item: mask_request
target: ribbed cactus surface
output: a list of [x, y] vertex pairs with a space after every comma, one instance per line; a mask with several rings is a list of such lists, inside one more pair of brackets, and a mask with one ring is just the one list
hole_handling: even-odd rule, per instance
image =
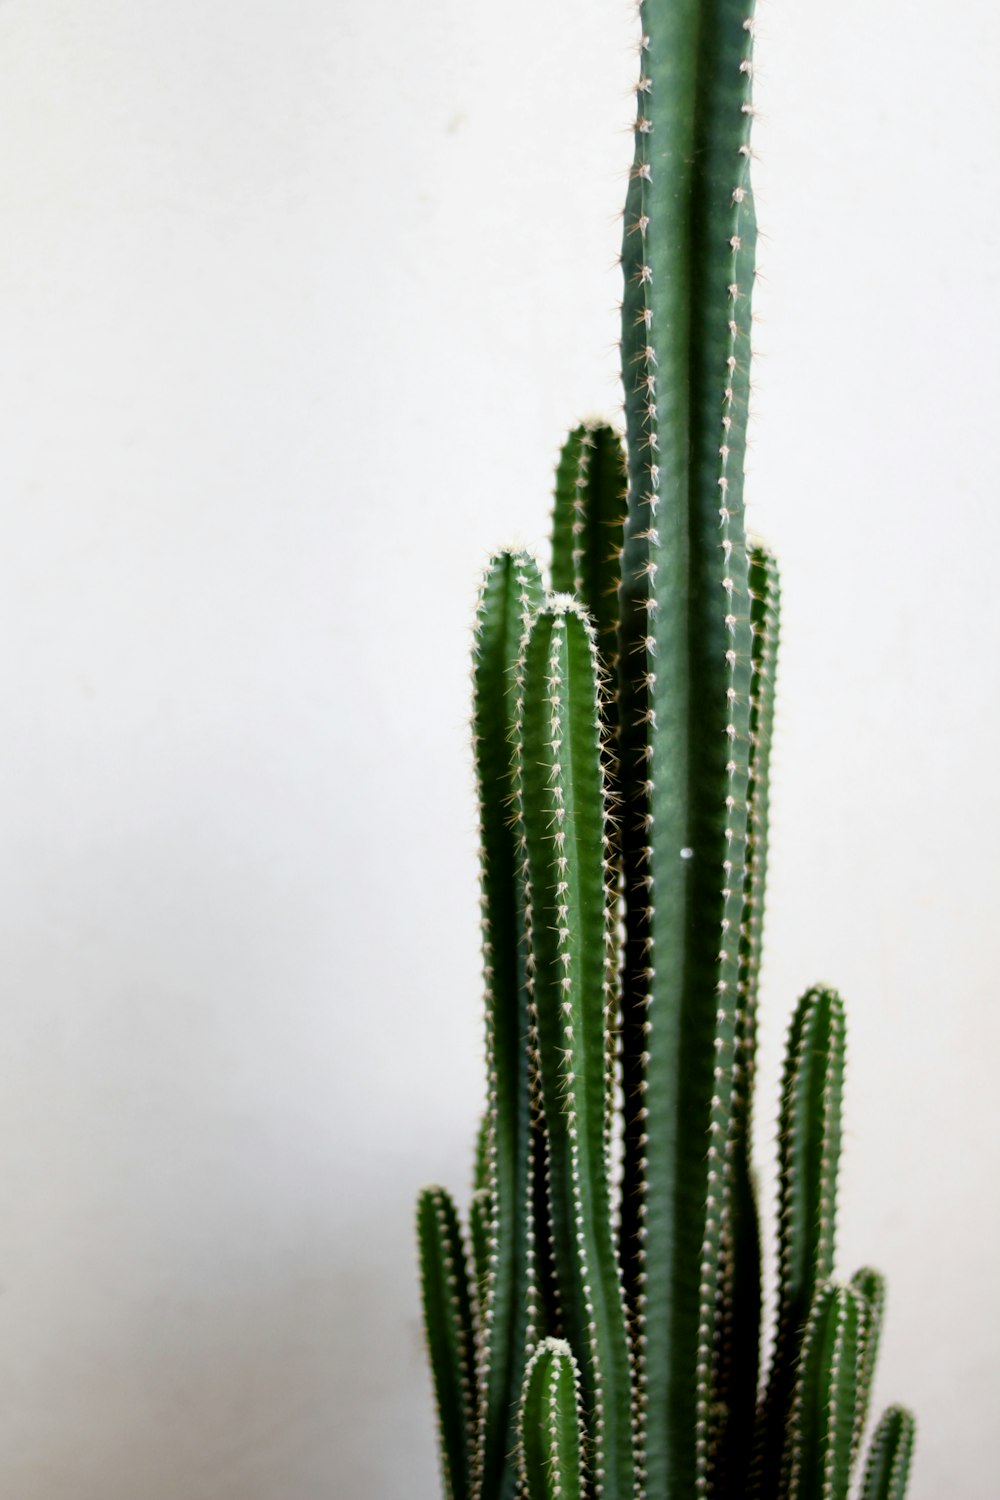
[[[549, 580], [524, 552], [499, 552], [484, 573], [474, 641], [474, 741], [480, 809], [487, 1092], [466, 1231], [443, 1188], [420, 1196], [419, 1231], [427, 1338], [438, 1409], [443, 1481], [452, 1500], [846, 1500], [859, 1464], [885, 1297], [883, 1278], [865, 1267], [846, 1285], [833, 1279], [846, 1022], [838, 994], [820, 986], [803, 995], [789, 1031], [779, 1122], [776, 1319], [767, 1367], [761, 1365], [760, 1225], [750, 1151], [767, 853], [767, 811], [780, 593], [775, 559], [745, 534], [743, 494], [755, 232], [749, 153], [753, 28], [745, 0], [643, 0], [634, 156], [625, 204], [622, 350], [625, 432], [591, 421], [569, 433], [557, 467]], [[890, 1407], [871, 1438], [861, 1480], [863, 1500], [903, 1500], [913, 1443], [913, 1418]]]

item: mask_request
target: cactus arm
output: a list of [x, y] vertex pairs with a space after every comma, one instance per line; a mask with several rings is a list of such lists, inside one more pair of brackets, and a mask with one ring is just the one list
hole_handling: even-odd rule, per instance
[[480, 1345], [480, 1415], [478, 1492], [484, 1500], [511, 1500], [517, 1477], [509, 1457], [515, 1446], [514, 1420], [526, 1353], [530, 1274], [526, 1208], [529, 1189], [530, 1084], [525, 1049], [527, 1025], [526, 948], [519, 857], [511, 824], [512, 771], [511, 748], [517, 655], [526, 617], [542, 601], [543, 589], [537, 565], [524, 553], [498, 553], [484, 575], [476, 621], [474, 660], [474, 739], [481, 828], [481, 893], [486, 1008], [487, 1096], [486, 1175], [493, 1212]]
[[749, 838], [747, 848], [747, 870], [744, 917], [740, 946], [741, 962], [740, 988], [746, 1019], [742, 1044], [748, 1092], [752, 1083], [755, 1052], [755, 1020], [762, 947], [767, 865], [767, 838], [770, 782], [770, 757], [773, 734], [775, 680], [780, 624], [780, 579], [776, 558], [759, 543], [752, 545], [749, 554], [749, 583], [751, 600], [752, 660], [752, 689], [750, 703], [750, 754], [748, 796]]
[[859, 1500], [905, 1500], [906, 1491], [915, 1439], [915, 1421], [909, 1411], [895, 1405], [884, 1412], [871, 1438]]
[[557, 469], [553, 510], [551, 582], [553, 591], [573, 594], [587, 609], [596, 630], [602, 665], [606, 667], [616, 654], [619, 605], [620, 556], [627, 499], [627, 471], [621, 438], [610, 425], [600, 422], [586, 422], [572, 430], [562, 448]]
[[606, 1117], [607, 1107], [605, 1033], [614, 973], [614, 949], [600, 749], [596, 640], [585, 615], [576, 602], [560, 596], [536, 615], [524, 646], [518, 751], [519, 802], [528, 864], [533, 1009], [549, 1155], [549, 1193], [554, 1257], [564, 1331], [580, 1363], [585, 1409], [592, 1442], [595, 1492], [609, 1500], [633, 1500], [630, 1364], [621, 1285], [613, 1239]]
[[740, 960], [731, 1141], [733, 1180], [724, 1221], [722, 1289], [714, 1389], [718, 1428], [713, 1444], [713, 1484], [718, 1491], [743, 1494], [752, 1456], [760, 1359], [761, 1277], [759, 1214], [751, 1166], [752, 1102], [756, 1065], [756, 1019], [766, 877], [768, 795], [780, 598], [778, 568], [772, 553], [755, 543], [749, 553], [752, 642], [752, 691], [750, 701], [750, 757], [748, 795], [748, 833], [743, 920], [740, 933]]
[[862, 1340], [856, 1425], [853, 1454], [855, 1459], [860, 1447], [868, 1414], [886, 1301], [886, 1283], [883, 1275], [873, 1268], [865, 1267], [854, 1274], [850, 1285], [862, 1296], [865, 1306], [865, 1314], [862, 1327]]
[[728, 1191], [730, 1125], [747, 819], [751, 634], [742, 495], [754, 235], [748, 156], [751, 35], [744, 0], [687, 0], [661, 7], [648, 2], [642, 7], [643, 53], [634, 162], [625, 216], [623, 354], [631, 495], [623, 556], [620, 735], [623, 782], [623, 863], [628, 909], [623, 998], [623, 1071], [627, 1113], [622, 1248], [633, 1308], [640, 1314], [645, 1462], [648, 1490], [666, 1500], [704, 1493], [708, 1486], [712, 1362], [717, 1330], [722, 1215]]
[[[564, 443], [557, 468], [553, 509], [551, 577], [553, 592], [570, 594], [584, 606], [596, 631], [601, 686], [614, 682], [618, 658], [619, 589], [628, 482], [627, 465], [621, 436], [608, 424], [592, 420], [575, 427]], [[602, 758], [609, 815], [618, 805], [617, 694], [603, 693], [601, 703], [603, 727]], [[608, 1129], [612, 1124], [616, 1086], [618, 1023], [607, 1027]], [[617, 823], [609, 817], [609, 833], [618, 859]]]
[[865, 1300], [853, 1288], [828, 1285], [818, 1294], [804, 1336], [789, 1427], [786, 1463], [788, 1500], [848, 1500]]
[[577, 1365], [568, 1344], [564, 1340], [546, 1339], [534, 1352], [526, 1370], [520, 1412], [520, 1463], [522, 1483], [528, 1500], [585, 1500], [585, 1488], [580, 1423], [580, 1389]]
[[443, 1482], [447, 1500], [468, 1500], [471, 1495], [475, 1431], [475, 1371], [472, 1316], [465, 1250], [454, 1204], [444, 1189], [430, 1186], [419, 1195], [417, 1216], [424, 1322], [436, 1400]]
[[842, 1002], [834, 991], [817, 987], [803, 995], [792, 1022], [786, 1053], [779, 1124], [779, 1250], [776, 1331], [767, 1389], [760, 1413], [753, 1493], [764, 1500], [776, 1493], [781, 1465], [783, 1444], [803, 1332], [816, 1291], [833, 1273], [836, 1221], [836, 1182], [839, 1159], [845, 1046], [845, 1022]]

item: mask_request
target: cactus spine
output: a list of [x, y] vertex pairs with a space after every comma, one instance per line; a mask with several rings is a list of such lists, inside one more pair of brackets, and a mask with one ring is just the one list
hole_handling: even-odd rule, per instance
[[[774, 557], [745, 536], [743, 494], [755, 232], [749, 150], [753, 27], [746, 0], [643, 0], [634, 158], [624, 211], [622, 355], [626, 440], [604, 422], [586, 422], [569, 434], [557, 467], [549, 593], [536, 563], [521, 552], [498, 553], [485, 574], [476, 629], [474, 730], [480, 811], [488, 1095], [469, 1221], [472, 1278], [454, 1209], [442, 1189], [426, 1189], [419, 1208], [425, 1314], [438, 1409], [445, 1488], [452, 1500], [846, 1500], [862, 1439], [884, 1302], [883, 1279], [866, 1267], [845, 1287], [833, 1281], [845, 1029], [843, 1005], [833, 990], [813, 988], [801, 1000], [789, 1034], [779, 1125], [778, 1308], [770, 1366], [761, 1381], [760, 1231], [749, 1147], [767, 846], [768, 778], [780, 589]], [[912, 1447], [912, 1417], [892, 1407], [874, 1434], [863, 1479], [865, 1500], [902, 1500]]]

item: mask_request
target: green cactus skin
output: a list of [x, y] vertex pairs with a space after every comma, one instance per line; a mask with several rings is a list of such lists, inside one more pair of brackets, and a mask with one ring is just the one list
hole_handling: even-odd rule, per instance
[[776, 1333], [767, 1389], [759, 1419], [753, 1494], [765, 1497], [777, 1493], [787, 1421], [803, 1333], [816, 1292], [833, 1274], [836, 1225], [836, 1188], [841, 1136], [841, 1109], [846, 1039], [844, 1008], [836, 992], [817, 987], [803, 995], [791, 1024], [786, 1054], [779, 1125], [779, 1252]]
[[[573, 596], [586, 611], [597, 635], [599, 674], [602, 690], [614, 680], [618, 659], [619, 591], [628, 481], [626, 458], [621, 436], [608, 424], [593, 421], [582, 423], [571, 431], [562, 448], [556, 474], [552, 514], [551, 580], [554, 592]], [[620, 882], [619, 828], [613, 813], [619, 804], [616, 705], [615, 698], [604, 691], [601, 704], [602, 748], [609, 843], [616, 866], [615, 881]], [[618, 1028], [607, 1026], [606, 1065], [609, 1098], [606, 1116], [610, 1152], [615, 1102]]]
[[884, 1412], [872, 1436], [859, 1500], [905, 1500], [907, 1486], [915, 1439], [915, 1420], [908, 1411], [898, 1406], [892, 1406]]
[[624, 971], [623, 1041], [627, 1126], [622, 1240], [631, 1301], [639, 1322], [646, 1488], [666, 1500], [708, 1491], [713, 1350], [717, 1336], [722, 1220], [731, 1180], [730, 1133], [746, 844], [750, 740], [751, 616], [742, 498], [755, 230], [749, 180], [751, 31], [745, 0], [645, 0], [634, 166], [625, 208], [622, 355], [630, 481], [622, 586], [622, 666], [645, 665], [619, 689], [625, 884], [630, 898]]
[[732, 1186], [723, 1221], [722, 1277], [713, 1385], [717, 1425], [711, 1445], [713, 1490], [741, 1495], [745, 1490], [753, 1447], [760, 1355], [761, 1291], [761, 1256], [758, 1208], [750, 1158], [752, 1134], [752, 1101], [756, 1059], [756, 1022], [766, 880], [767, 822], [775, 676], [779, 631], [780, 589], [777, 562], [759, 542], [750, 548], [752, 672], [748, 798], [749, 831], [743, 920], [740, 932], [740, 964], [731, 1129]]
[[552, 521], [551, 587], [554, 592], [572, 594], [586, 607], [596, 631], [602, 667], [613, 666], [616, 657], [619, 616], [618, 594], [627, 497], [627, 467], [621, 437], [608, 423], [593, 421], [579, 424], [569, 435], [562, 448], [556, 474]]
[[829, 1285], [818, 1292], [804, 1336], [789, 1427], [784, 1465], [787, 1481], [779, 1492], [790, 1500], [847, 1500], [850, 1483], [865, 1312], [864, 1298], [852, 1288]]
[[490, 1277], [490, 1240], [494, 1216], [491, 1195], [487, 1186], [475, 1190], [472, 1196], [469, 1212], [469, 1232], [472, 1254], [473, 1284], [473, 1305], [476, 1311], [476, 1320], [479, 1337], [477, 1344], [481, 1345], [487, 1301], [487, 1293]]
[[479, 1350], [480, 1418], [477, 1492], [486, 1500], [510, 1500], [517, 1482], [514, 1464], [516, 1401], [528, 1352], [530, 1295], [529, 1183], [530, 1084], [524, 1042], [527, 1029], [526, 939], [519, 851], [511, 824], [512, 771], [510, 747], [517, 691], [515, 678], [519, 646], [527, 619], [544, 597], [538, 565], [522, 552], [501, 552], [494, 557], [484, 575], [477, 614], [474, 651], [474, 744], [480, 807], [480, 846], [488, 1085], [486, 1147], [487, 1173], [493, 1216]]
[[594, 1494], [612, 1500], [629, 1500], [633, 1493], [631, 1378], [622, 1289], [613, 1236], [607, 1114], [606, 1036], [616, 973], [610, 863], [604, 803], [596, 637], [580, 606], [568, 596], [557, 596], [534, 617], [522, 653], [517, 752], [518, 804], [527, 856], [533, 1029], [549, 1150], [549, 1199], [555, 1267], [563, 1326], [580, 1364], [591, 1450]]
[[520, 1464], [523, 1489], [528, 1500], [585, 1500], [584, 1460], [581, 1436], [579, 1371], [570, 1347], [565, 1341], [549, 1338], [538, 1345], [526, 1370], [520, 1413]]
[[[622, 368], [626, 443], [604, 422], [587, 421], [570, 432], [557, 467], [550, 596], [523, 552], [498, 553], [485, 576], [477, 622], [474, 720], [480, 803], [488, 1097], [471, 1209], [477, 1383], [470, 1395], [452, 1366], [445, 1482], [460, 1500], [671, 1500], [843, 1500], [863, 1440], [884, 1302], [883, 1279], [866, 1268], [846, 1288], [833, 1286], [845, 1033], [840, 998], [821, 986], [804, 995], [791, 1026], [780, 1109], [777, 1319], [767, 1379], [759, 1396], [761, 1329], [760, 1229], [751, 1151], [780, 585], [775, 558], [745, 535], [743, 491], [756, 230], [750, 179], [752, 0], [641, 0], [640, 80], [623, 240]], [[912, 1418], [886, 1416], [871, 1445], [864, 1500], [900, 1500], [912, 1445]], [[443, 1327], [437, 1303], [428, 1312], [428, 1341], [437, 1382]], [[472, 1458], [457, 1439], [473, 1423]]]
[[418, 1228], [424, 1320], [435, 1389], [443, 1481], [447, 1500], [468, 1500], [472, 1493], [472, 1476], [475, 1446], [475, 1361], [472, 1314], [465, 1249], [454, 1203], [442, 1187], [427, 1187], [418, 1199]]
[[536, 1028], [531, 1031], [529, 1043], [533, 1078], [535, 1116], [532, 1136], [531, 1237], [533, 1281], [529, 1311], [531, 1337], [534, 1342], [545, 1335], [565, 1338], [557, 1279], [550, 1210], [549, 1185], [551, 1175], [549, 1143], [544, 1123], [541, 1082], [537, 1066], [538, 1037]]
[[871, 1267], [863, 1267], [851, 1278], [851, 1286], [864, 1298], [865, 1314], [862, 1330], [862, 1344], [859, 1382], [857, 1420], [851, 1459], [856, 1459], [861, 1443], [868, 1414], [886, 1301], [886, 1282], [881, 1273]]
[[749, 838], [747, 848], [747, 877], [740, 949], [741, 961], [740, 991], [743, 1017], [740, 1030], [741, 1068], [746, 1084], [736, 1094], [744, 1094], [743, 1108], [749, 1110], [755, 1063], [756, 1017], [762, 948], [767, 865], [767, 839], [770, 781], [770, 755], [773, 736], [774, 696], [780, 621], [780, 576], [776, 559], [764, 545], [755, 542], [749, 550], [749, 584], [751, 600], [752, 664], [752, 688], [750, 702], [750, 758], [748, 792]]
[[490, 1154], [489, 1150], [490, 1134], [490, 1116], [488, 1111], [482, 1115], [475, 1142], [473, 1177], [473, 1193], [488, 1188], [490, 1173]]

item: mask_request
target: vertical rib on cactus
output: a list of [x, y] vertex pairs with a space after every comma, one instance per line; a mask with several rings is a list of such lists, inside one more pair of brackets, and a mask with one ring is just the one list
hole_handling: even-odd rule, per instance
[[472, 1474], [475, 1436], [475, 1379], [473, 1334], [466, 1259], [456, 1209], [445, 1189], [430, 1186], [419, 1195], [418, 1206], [418, 1232], [425, 1331], [434, 1381], [438, 1420], [441, 1463], [446, 1496], [451, 1500], [468, 1500], [472, 1493]]
[[521, 635], [530, 612], [542, 601], [543, 589], [537, 565], [526, 554], [505, 552], [495, 556], [483, 579], [476, 622], [474, 669], [474, 737], [481, 826], [481, 873], [488, 1085], [486, 1148], [491, 1207], [490, 1256], [480, 1342], [480, 1422], [477, 1493], [485, 1500], [511, 1500], [517, 1479], [510, 1456], [514, 1449], [516, 1404], [527, 1350], [530, 1293], [529, 1183], [530, 1084], [524, 1043], [527, 1030], [526, 951], [523, 890], [511, 817], [512, 779], [511, 742], [516, 698], [515, 672]]
[[518, 752], [519, 805], [528, 862], [533, 1017], [549, 1150], [549, 1198], [555, 1267], [564, 1332], [580, 1364], [592, 1455], [594, 1494], [612, 1500], [633, 1500], [633, 1476], [630, 1364], [621, 1286], [612, 1231], [610, 1167], [607, 1148], [606, 1029], [613, 996], [615, 958], [601, 757], [596, 644], [592, 627], [575, 601], [559, 595], [533, 619], [524, 647]]
[[763, 1498], [777, 1494], [788, 1416], [803, 1333], [816, 1292], [833, 1273], [836, 1225], [836, 1183], [839, 1160], [845, 1044], [845, 1021], [842, 1003], [834, 991], [817, 987], [802, 996], [790, 1029], [786, 1055], [779, 1122], [779, 1250], [776, 1331], [767, 1389], [759, 1417], [753, 1493]]
[[766, 882], [768, 797], [780, 600], [779, 576], [776, 560], [764, 546], [754, 543], [749, 554], [752, 635], [748, 807], [749, 829], [740, 956], [731, 1149], [733, 1176], [723, 1227], [723, 1270], [714, 1389], [718, 1427], [712, 1443], [713, 1489], [718, 1493], [743, 1494], [752, 1455], [760, 1356], [761, 1278], [758, 1206], [751, 1166], [752, 1104], [756, 1057], [756, 1021]]
[[469, 1213], [469, 1235], [472, 1254], [473, 1296], [480, 1346], [484, 1334], [490, 1264], [490, 1239], [494, 1215], [489, 1188], [483, 1187], [475, 1190], [472, 1196]]
[[489, 1111], [485, 1111], [481, 1118], [475, 1141], [473, 1172], [473, 1193], [489, 1186], [490, 1165], [489, 1160], [490, 1120]]
[[520, 1412], [520, 1464], [522, 1481], [528, 1500], [585, 1500], [584, 1459], [581, 1439], [579, 1378], [577, 1365], [568, 1342], [547, 1338], [536, 1349], [526, 1370]]
[[796, 1382], [785, 1460], [788, 1500], [847, 1500], [850, 1480], [864, 1306], [864, 1299], [853, 1288], [828, 1285], [818, 1294], [805, 1333]]
[[871, 1439], [860, 1500], [905, 1500], [906, 1491], [915, 1438], [915, 1424], [913, 1416], [906, 1410], [894, 1405], [884, 1412]]
[[647, 1489], [661, 1500], [705, 1493], [708, 1487], [710, 1378], [716, 1332], [722, 1215], [726, 1203], [747, 818], [751, 633], [742, 490], [747, 401], [754, 228], [749, 182], [750, 27], [744, 0], [680, 0], [669, 7], [645, 1], [634, 167], [625, 212], [622, 356], [628, 436], [630, 495], [623, 568], [620, 712], [627, 926], [623, 1014], [627, 1118], [623, 1246], [633, 1303], [641, 1316]]

